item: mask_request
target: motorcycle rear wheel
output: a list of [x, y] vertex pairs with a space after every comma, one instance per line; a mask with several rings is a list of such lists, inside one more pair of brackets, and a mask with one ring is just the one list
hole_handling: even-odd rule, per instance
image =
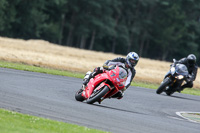
[[82, 101], [81, 102], [85, 100], [85, 99], [82, 95], [83, 90], [81, 89], [77, 91], [75, 95], [75, 99], [78, 101]]
[[97, 101], [101, 99], [105, 94], [109, 92], [110, 88], [109, 90], [108, 86], [106, 86], [104, 87], [98, 91], [92, 94], [86, 101], [86, 103], [91, 104], [92, 104]]
[[170, 79], [167, 77], [159, 87], [156, 92], [157, 94], [161, 94], [165, 89], [170, 82]]

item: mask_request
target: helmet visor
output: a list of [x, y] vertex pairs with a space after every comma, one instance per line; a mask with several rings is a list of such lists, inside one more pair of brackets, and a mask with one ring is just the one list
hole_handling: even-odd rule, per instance
[[128, 60], [132, 63], [130, 64], [136, 64], [137, 61], [132, 59]]
[[195, 60], [188, 60], [188, 63], [191, 64], [195, 64]]

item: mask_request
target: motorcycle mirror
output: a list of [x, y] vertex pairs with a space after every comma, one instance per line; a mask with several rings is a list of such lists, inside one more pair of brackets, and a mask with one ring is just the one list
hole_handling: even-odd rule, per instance
[[173, 59], [173, 62], [176, 62], [176, 59]]

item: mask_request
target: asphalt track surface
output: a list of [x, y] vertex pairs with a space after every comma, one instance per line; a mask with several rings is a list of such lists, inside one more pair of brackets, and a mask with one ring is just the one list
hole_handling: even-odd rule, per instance
[[176, 93], [171, 97], [164, 94], [156, 95], [155, 90], [137, 87], [129, 87], [125, 94], [124, 98], [120, 100], [114, 99], [106, 99], [100, 105], [97, 103], [91, 105], [81, 102], [76, 101], [74, 97], [76, 91], [81, 87], [82, 79], [38, 73], [2, 68], [0, 68], [0, 108], [4, 108], [10, 110], [32, 115], [70, 123], [110, 132], [117, 133], [200, 133], [200, 124], [191, 122], [176, 115], [176, 112], [183, 111], [200, 112], [200, 96], [195, 96]]

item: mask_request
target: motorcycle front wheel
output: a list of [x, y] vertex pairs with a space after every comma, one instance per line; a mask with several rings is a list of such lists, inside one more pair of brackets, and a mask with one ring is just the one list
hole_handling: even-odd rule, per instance
[[75, 99], [78, 101], [82, 101], [81, 102], [85, 100], [83, 96], [82, 95], [83, 90], [81, 89], [77, 91], [75, 95]]
[[172, 87], [170, 87], [164, 92], [169, 96], [171, 96], [175, 91], [176, 90]]
[[170, 96], [175, 92], [166, 91], [166, 93], [169, 97]]
[[163, 84], [162, 82], [161, 84], [157, 90], [156, 92], [157, 94], [161, 94], [165, 89], [167, 86], [171, 81], [168, 76], [165, 80], [164, 78]]
[[97, 101], [101, 99], [105, 94], [109, 92], [110, 88], [109, 90], [108, 86], [106, 86], [97, 91], [92, 93], [91, 96], [85, 101], [89, 104], [92, 104]]

